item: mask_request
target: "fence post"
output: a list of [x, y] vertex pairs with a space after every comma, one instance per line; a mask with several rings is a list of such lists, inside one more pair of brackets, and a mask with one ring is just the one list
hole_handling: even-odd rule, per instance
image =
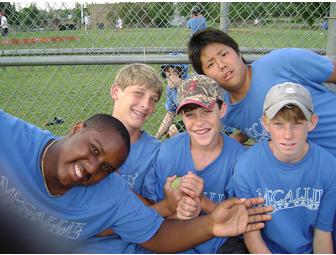
[[328, 34], [327, 49], [326, 53], [328, 57], [329, 57], [333, 60], [336, 61], [336, 3], [332, 2], [330, 4], [330, 10], [328, 20]]
[[228, 32], [229, 24], [230, 24], [229, 11], [229, 7], [230, 3], [228, 2], [221, 2], [220, 9], [220, 29], [225, 32]]

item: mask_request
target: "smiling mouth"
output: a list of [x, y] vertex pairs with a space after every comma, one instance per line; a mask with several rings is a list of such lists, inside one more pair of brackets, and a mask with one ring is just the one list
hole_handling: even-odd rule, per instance
[[84, 175], [83, 174], [81, 170], [77, 164], [75, 164], [75, 173], [76, 177], [81, 178], [79, 179], [83, 178]]
[[138, 117], [138, 118], [145, 119], [146, 118], [146, 114], [143, 113], [137, 110], [132, 109], [132, 113]]
[[198, 135], [203, 135], [209, 132], [211, 130], [209, 129], [203, 129], [201, 130], [194, 130], [193, 132], [197, 134]]

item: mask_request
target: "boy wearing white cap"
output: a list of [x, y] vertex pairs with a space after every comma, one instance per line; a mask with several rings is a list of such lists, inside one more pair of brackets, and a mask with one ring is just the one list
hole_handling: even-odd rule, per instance
[[312, 131], [317, 124], [318, 118], [315, 114], [311, 97], [309, 91], [301, 85], [290, 82], [285, 82], [272, 87], [266, 95], [263, 110], [262, 122], [266, 131], [270, 134], [270, 139], [255, 145], [238, 159], [232, 179], [232, 184], [235, 195], [239, 197], [253, 197], [257, 196], [265, 198], [265, 205], [273, 206], [272, 221], [266, 223], [265, 229], [244, 234], [244, 239], [250, 253], [333, 253], [333, 247], [331, 234], [336, 207], [335, 199], [336, 193], [336, 160], [334, 156], [321, 147], [307, 140], [308, 132]]
[[[233, 168], [237, 158], [244, 150], [243, 146], [231, 138], [221, 133], [221, 118], [225, 114], [226, 106], [222, 101], [224, 91], [215, 81], [208, 77], [203, 75], [195, 75], [186, 80], [178, 87], [177, 96], [179, 105], [176, 113], [180, 114], [185, 125], [187, 131], [164, 141], [161, 146], [155, 161], [155, 173], [156, 179], [150, 175], [146, 175], [145, 182], [146, 191], [142, 194], [151, 200], [158, 202], [165, 198], [163, 190], [167, 177], [171, 176], [184, 176], [190, 171], [200, 177], [204, 180], [204, 185], [203, 196], [215, 203], [209, 203], [213, 206], [228, 198], [227, 189], [228, 184], [233, 172]], [[225, 242], [227, 238], [214, 238], [185, 252], [190, 253], [216, 253], [218, 249]], [[207, 199], [202, 199], [201, 205], [203, 213], [208, 213], [210, 209], [205, 204], [209, 205]], [[146, 183], [152, 183], [156, 180], [156, 188], [152, 185], [146, 185]], [[181, 182], [185, 181], [182, 177]]]

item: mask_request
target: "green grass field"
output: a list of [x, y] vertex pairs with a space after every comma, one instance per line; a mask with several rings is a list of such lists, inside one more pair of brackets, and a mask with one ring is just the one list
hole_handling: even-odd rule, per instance
[[[72, 124], [77, 120], [84, 119], [97, 112], [111, 113], [112, 105], [109, 95], [109, 90], [117, 72], [122, 67], [118, 65], [106, 65], [104, 66], [62, 66], [36, 67], [0, 67], [0, 99], [1, 107], [8, 112], [44, 128], [48, 128], [58, 135], [64, 135]], [[10, 35], [8, 39], [17, 38], [45, 37], [54, 36], [67, 36], [72, 35], [81, 37], [79, 41], [60, 42], [56, 43], [16, 45], [0, 45], [2, 50], [19, 49], [75, 48], [130, 47], [186, 47], [190, 32], [186, 29], [136, 28], [137, 29], [108, 30], [100, 31], [96, 30], [90, 31], [88, 35], [82, 31], [18, 33]], [[239, 42], [241, 47], [279, 48], [284, 47], [326, 48], [326, 36], [319, 31], [282, 29], [277, 29], [265, 27], [230, 28], [229, 33]], [[145, 130], [152, 134], [155, 134], [165, 114], [164, 103], [166, 95], [163, 95], [157, 107], [157, 113], [145, 124]], [[46, 127], [45, 124], [56, 116], [64, 118], [64, 124]], [[153, 65], [159, 73], [161, 65]]]

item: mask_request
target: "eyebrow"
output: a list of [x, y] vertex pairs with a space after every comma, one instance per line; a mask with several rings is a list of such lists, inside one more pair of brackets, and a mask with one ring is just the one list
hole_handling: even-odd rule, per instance
[[105, 154], [105, 151], [100, 141], [96, 139], [94, 139], [94, 141], [98, 146], [100, 151], [104, 154]]

